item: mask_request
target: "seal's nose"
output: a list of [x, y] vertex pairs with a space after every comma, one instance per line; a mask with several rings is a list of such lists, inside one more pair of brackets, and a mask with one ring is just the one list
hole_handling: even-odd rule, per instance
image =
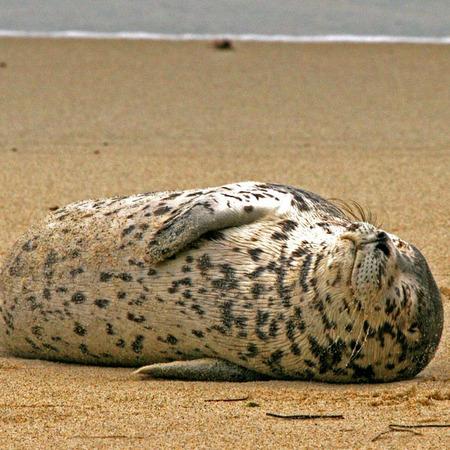
[[383, 231], [380, 231], [377, 235], [377, 244], [375, 248], [379, 250], [384, 253], [386, 257], [390, 257], [390, 250], [388, 244], [389, 240], [389, 236]]
[[387, 242], [389, 239], [388, 235], [384, 231], [380, 231], [377, 235], [377, 240], [380, 242]]

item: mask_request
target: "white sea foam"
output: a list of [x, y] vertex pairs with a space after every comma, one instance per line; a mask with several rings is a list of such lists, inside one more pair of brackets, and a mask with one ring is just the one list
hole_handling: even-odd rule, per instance
[[283, 42], [300, 43], [324, 43], [328, 42], [345, 43], [401, 43], [424, 44], [450, 44], [450, 36], [442, 37], [389, 36], [385, 35], [317, 35], [305, 36], [283, 35], [245, 34], [171, 34], [140, 32], [107, 32], [67, 31], [40, 32], [13, 30], [0, 30], [0, 37], [54, 38], [100, 39], [156, 40], [181, 41], [209, 41], [219, 39], [229, 39], [235, 41]]

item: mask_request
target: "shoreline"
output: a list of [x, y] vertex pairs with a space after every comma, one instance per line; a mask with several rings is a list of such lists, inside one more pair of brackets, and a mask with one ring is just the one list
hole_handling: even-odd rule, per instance
[[178, 34], [122, 31], [118, 32], [99, 32], [76, 30], [49, 31], [45, 32], [39, 31], [5, 30], [0, 30], [0, 38], [39, 38], [66, 39], [137, 40], [176, 41], [213, 41], [219, 39], [227, 39], [239, 42], [312, 43], [372, 43], [429, 44], [446, 45], [450, 44], [450, 36], [405, 36], [383, 35], [363, 35], [341, 34], [313, 35], [254, 34], [250, 33], [236, 34], [225, 33], [211, 34], [204, 34], [186, 33]]

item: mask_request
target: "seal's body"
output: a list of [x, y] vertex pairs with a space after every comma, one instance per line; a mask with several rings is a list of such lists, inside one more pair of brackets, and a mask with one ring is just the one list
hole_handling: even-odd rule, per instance
[[341, 209], [317, 195], [287, 186], [248, 182], [195, 191], [161, 192], [68, 205], [34, 226], [17, 242], [0, 272], [0, 336], [3, 347], [15, 356], [102, 365], [146, 366], [138, 372], [151, 375], [193, 379], [244, 380], [264, 378], [311, 379], [334, 382], [388, 381], [413, 377], [428, 364], [436, 350], [443, 327], [443, 313], [441, 297], [423, 256], [413, 246], [364, 222], [351, 221]]

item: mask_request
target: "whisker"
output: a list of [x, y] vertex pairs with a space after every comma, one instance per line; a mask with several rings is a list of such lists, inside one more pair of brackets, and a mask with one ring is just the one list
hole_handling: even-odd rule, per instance
[[377, 228], [381, 228], [381, 223], [378, 219], [376, 215], [368, 206], [364, 206], [357, 202], [352, 200], [345, 200], [337, 198], [331, 198], [327, 200], [332, 202], [346, 218], [352, 221], [359, 221], [369, 223]]

